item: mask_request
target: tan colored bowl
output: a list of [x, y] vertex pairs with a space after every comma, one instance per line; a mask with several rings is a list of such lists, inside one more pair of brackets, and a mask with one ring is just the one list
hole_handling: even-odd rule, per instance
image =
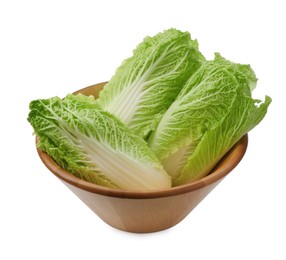
[[[225, 176], [233, 170], [243, 157], [247, 148], [248, 138], [246, 134], [228, 153], [208, 176], [194, 182], [164, 190], [143, 192], [137, 191], [127, 191], [108, 188], [87, 182], [80, 179], [67, 172], [61, 168], [45, 153], [38, 149], [38, 153], [41, 159], [48, 169], [55, 175], [75, 194], [106, 223], [116, 228], [124, 231], [140, 233], [153, 232], [163, 230], [174, 226], [186, 217], [218, 184]], [[75, 92], [97, 97], [99, 92], [106, 83], [100, 83]]]

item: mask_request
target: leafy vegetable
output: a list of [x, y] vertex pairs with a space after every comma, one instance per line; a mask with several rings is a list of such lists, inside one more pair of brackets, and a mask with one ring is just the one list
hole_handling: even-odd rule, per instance
[[117, 69], [115, 74], [101, 92], [98, 101], [99, 105], [105, 110], [113, 114], [130, 127], [129, 128], [135, 132], [145, 136], [152, 130], [163, 114], [168, 108], [174, 100], [184, 84], [192, 74], [200, 65], [204, 59], [203, 55], [199, 52], [197, 41], [192, 40], [188, 32], [184, 32], [174, 29], [169, 29], [157, 34], [153, 37], [146, 37], [137, 47], [133, 52], [133, 56], [125, 60]]
[[167, 172], [172, 176], [174, 185], [177, 185], [196, 180], [208, 174], [215, 165], [222, 157], [243, 135], [249, 131], [262, 120], [271, 101], [268, 96], [263, 104], [260, 100], [252, 99], [251, 92], [254, 88], [256, 83], [256, 78], [252, 69], [247, 65], [236, 64], [226, 60], [217, 53], [213, 61], [205, 61], [200, 68], [193, 74], [185, 85], [181, 92], [164, 115], [157, 127], [148, 140], [149, 146], [163, 164]]
[[128, 128], [110, 113], [100, 110], [95, 102], [93, 97], [87, 97], [80, 94], [76, 95], [69, 94], [63, 99], [55, 97], [49, 99], [35, 100], [30, 103], [30, 111], [28, 120], [33, 127], [35, 132], [39, 137], [38, 147], [48, 153], [62, 168], [87, 181], [106, 186], [130, 190], [150, 190], [167, 188], [171, 186], [170, 178], [164, 170], [158, 160], [148, 147], [146, 142], [132, 133]]
[[152, 37], [146, 37], [135, 49], [132, 56], [123, 61], [96, 100], [91, 96], [69, 94], [63, 99], [56, 97], [31, 101], [28, 119], [39, 139], [38, 147], [47, 153], [64, 169], [84, 180], [101, 185], [128, 190], [157, 190], [187, 183], [206, 176], [217, 163], [241, 137], [254, 128], [264, 117], [272, 99], [266, 95], [264, 102], [252, 98], [252, 92], [256, 85], [257, 80], [254, 72], [249, 65], [239, 64], [227, 60], [216, 52], [214, 60], [207, 61], [199, 51], [197, 40], [192, 40], [189, 33], [170, 28]]

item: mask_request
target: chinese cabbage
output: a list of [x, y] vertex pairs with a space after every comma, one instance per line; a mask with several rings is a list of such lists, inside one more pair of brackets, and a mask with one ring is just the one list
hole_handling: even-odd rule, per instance
[[243, 135], [249, 131], [262, 120], [271, 101], [270, 97], [266, 97], [266, 101], [258, 106], [259, 101], [251, 98], [251, 92], [254, 88], [256, 84], [256, 77], [250, 66], [233, 63], [225, 59], [217, 53], [214, 60], [210, 61], [205, 61], [202, 65], [189, 79], [180, 93], [164, 115], [155, 130], [148, 139], [149, 146], [163, 164], [167, 172], [172, 176], [174, 185], [177, 185], [196, 180], [208, 174], [218, 161]]
[[196, 71], [204, 59], [203, 55], [199, 52], [197, 41], [192, 40], [188, 32], [184, 32], [174, 29], [169, 29], [157, 34], [152, 37], [146, 37], [137, 47], [133, 52], [133, 56], [123, 61], [116, 71], [114, 75], [101, 92], [97, 102], [103, 109], [111, 113], [117, 117], [129, 127], [132, 131], [145, 137], [152, 130], [163, 114], [168, 108], [174, 100], [184, 84], [194, 71]]
[[76, 176], [87, 181], [106, 186], [129, 190], [150, 190], [167, 188], [171, 186], [170, 178], [164, 170], [158, 160], [148, 147], [145, 141], [132, 133], [126, 126], [115, 117], [109, 113], [98, 108], [93, 98], [84, 96], [80, 94], [76, 95], [69, 94], [63, 99], [55, 97], [49, 99], [35, 100], [30, 103], [30, 110], [28, 120], [33, 127], [35, 132], [39, 138], [38, 147], [47, 153], [64, 169], [70, 172]]

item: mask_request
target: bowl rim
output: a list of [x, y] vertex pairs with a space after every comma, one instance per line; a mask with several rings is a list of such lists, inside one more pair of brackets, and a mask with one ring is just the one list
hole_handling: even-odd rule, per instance
[[[48, 154], [37, 147], [38, 139], [36, 135], [36, 146], [37, 152], [44, 165], [56, 176], [64, 182], [83, 190], [93, 193], [105, 196], [121, 198], [138, 199], [160, 198], [183, 194], [203, 188], [221, 180], [237, 166], [243, 157], [247, 149], [248, 143], [248, 134], [245, 134], [223, 157], [208, 175], [196, 181], [166, 189], [147, 191], [124, 190], [106, 187], [85, 181], [73, 175], [60, 167]], [[88, 89], [98, 86], [102, 86], [107, 82], [102, 82], [82, 89], [73, 93], [78, 93], [88, 91]]]

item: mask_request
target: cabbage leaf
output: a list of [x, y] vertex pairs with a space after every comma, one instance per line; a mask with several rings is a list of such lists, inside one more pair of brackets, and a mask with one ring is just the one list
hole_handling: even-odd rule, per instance
[[196, 40], [192, 40], [188, 32], [184, 32], [174, 29], [169, 29], [159, 33], [152, 37], [146, 37], [137, 47], [133, 52], [133, 56], [126, 59], [122, 63], [117, 69], [114, 75], [101, 92], [98, 101], [99, 105], [105, 110], [113, 114], [126, 124], [130, 129], [144, 137], [151, 131], [164, 113], [175, 99], [184, 84], [192, 74], [193, 72], [197, 70], [204, 58], [198, 49], [198, 44]]
[[115, 117], [109, 113], [100, 109], [92, 96], [88, 97], [81, 94], [75, 95], [69, 94], [63, 100], [57, 97], [35, 100], [30, 103], [30, 111], [28, 120], [33, 127], [35, 132], [39, 138], [38, 147], [49, 155], [64, 169], [84, 180], [101, 185], [128, 190], [148, 190], [168, 188], [171, 186], [170, 176], [166, 173], [156, 157], [150, 150], [145, 141], [131, 132], [126, 126]]
[[263, 118], [271, 101], [270, 97], [267, 96], [264, 103], [251, 97], [251, 92], [255, 88], [257, 79], [253, 71], [249, 65], [244, 65], [233, 63], [223, 58], [220, 54], [216, 53], [214, 61], [205, 61], [197, 71], [188, 80], [180, 93], [164, 115], [158, 125], [155, 131], [149, 137], [148, 142], [151, 149], [163, 164], [165, 169], [172, 177], [173, 181], [173, 185], [178, 185], [196, 180], [207, 175], [216, 164], [229, 149], [245, 134], [260, 122]]

